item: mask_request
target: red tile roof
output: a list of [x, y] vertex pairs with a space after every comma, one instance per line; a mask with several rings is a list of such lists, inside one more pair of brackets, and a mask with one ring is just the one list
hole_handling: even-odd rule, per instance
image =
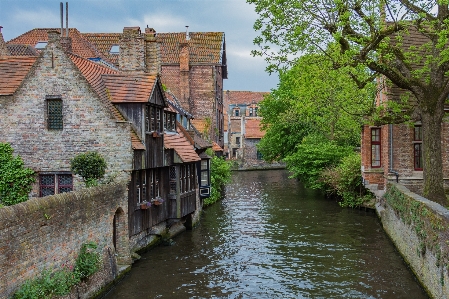
[[118, 60], [119, 54], [110, 54], [111, 47], [114, 45], [119, 45], [120, 40], [123, 33], [82, 33], [83, 37], [93, 44], [97, 49], [103, 53], [103, 55], [107, 57], [109, 61], [110, 61], [116, 65], [118, 65]]
[[178, 128], [178, 134], [164, 134], [164, 147], [167, 149], [174, 149], [179, 156], [183, 162], [194, 162], [202, 160], [195, 151], [194, 147], [186, 137], [182, 131]]
[[223, 149], [215, 142], [213, 142], [212, 150], [215, 152], [219, 151], [223, 151]]
[[224, 92], [224, 98], [225, 106], [227, 106], [233, 104], [245, 104], [258, 103], [263, 100], [264, 96], [269, 94], [269, 92], [263, 92], [243, 91], [228, 91]]
[[38, 57], [26, 57], [8, 56], [0, 57], [0, 95], [12, 95], [17, 89], [21, 84], [23, 80], [28, 73]]
[[8, 44], [7, 47], [12, 56], [39, 56], [39, 52], [33, 47], [29, 45], [15, 44]]
[[[92, 58], [99, 57], [107, 60], [107, 58], [99, 51], [75, 28], [69, 28], [69, 36], [72, 40], [72, 52], [75, 54], [85, 58]], [[29, 45], [33, 47], [38, 43], [36, 42], [48, 41], [48, 31], [55, 31], [60, 32], [60, 28], [37, 28], [29, 31], [7, 42], [7, 44], [16, 44]], [[65, 28], [63, 31], [65, 37]]]
[[[199, 63], [216, 64], [222, 64], [223, 45], [225, 37], [224, 32], [191, 32], [189, 34], [190, 40], [188, 41], [189, 45], [189, 51], [190, 55], [189, 59], [191, 64]], [[180, 43], [186, 42], [185, 38], [187, 33], [182, 32], [180, 33], [156, 33], [157, 41], [160, 45], [161, 55], [161, 62], [164, 64], [179, 64], [179, 47]]]
[[245, 122], [245, 138], [262, 138], [265, 134], [265, 132], [261, 130], [260, 126], [261, 120], [260, 118], [247, 118]]
[[156, 76], [154, 76], [143, 74], [113, 74], [109, 75], [103, 75], [102, 78], [106, 87], [106, 91], [108, 94], [110, 100], [114, 103], [141, 102], [148, 102], [151, 94], [155, 87], [157, 80]]

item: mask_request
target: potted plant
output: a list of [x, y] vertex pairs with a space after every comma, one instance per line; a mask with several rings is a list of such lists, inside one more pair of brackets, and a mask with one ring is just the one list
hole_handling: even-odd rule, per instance
[[162, 204], [165, 201], [159, 196], [157, 196], [157, 197], [151, 200], [151, 202], [152, 204], [157, 206]]
[[145, 202], [141, 202], [140, 205], [140, 209], [149, 209], [151, 207], [152, 203], [151, 202], [143, 201]]

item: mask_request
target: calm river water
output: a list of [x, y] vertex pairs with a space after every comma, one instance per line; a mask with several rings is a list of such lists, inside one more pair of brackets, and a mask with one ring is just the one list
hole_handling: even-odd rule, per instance
[[175, 237], [173, 246], [160, 246], [144, 254], [121, 283], [108, 294], [106, 298], [310, 298], [370, 298], [399, 299], [428, 298], [419, 285], [384, 232], [374, 212], [340, 208], [334, 201], [325, 199], [322, 193], [304, 188], [294, 180], [289, 179], [285, 171], [272, 170], [234, 173], [232, 182], [227, 186], [225, 199], [205, 210], [200, 225], [195, 229]]

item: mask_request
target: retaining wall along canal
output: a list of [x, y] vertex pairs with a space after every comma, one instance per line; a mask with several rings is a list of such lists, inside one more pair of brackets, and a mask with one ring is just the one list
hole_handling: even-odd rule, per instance
[[395, 183], [388, 184], [387, 192], [382, 199], [375, 207], [385, 230], [395, 244], [397, 248], [416, 276], [432, 298], [449, 298], [449, 278], [448, 274], [449, 260], [449, 210], [436, 203], [428, 200], [412, 192], [403, 186]]
[[39, 276], [44, 269], [57, 270], [73, 266], [82, 244], [93, 241], [97, 244], [103, 258], [102, 269], [91, 277], [87, 284], [83, 284], [74, 289], [75, 294], [72, 298], [88, 298], [100, 290], [117, 277], [121, 265], [131, 264], [128, 233], [128, 218], [127, 214], [128, 200], [127, 182], [123, 182], [40, 198], [35, 198], [16, 205], [0, 208], [0, 298], [9, 298], [24, 281]]

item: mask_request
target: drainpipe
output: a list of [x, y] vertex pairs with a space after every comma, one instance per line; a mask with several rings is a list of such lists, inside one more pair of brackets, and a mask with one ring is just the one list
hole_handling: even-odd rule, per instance
[[399, 173], [393, 169], [393, 125], [391, 124], [389, 124], [389, 138], [390, 140], [389, 145], [390, 163], [389, 162], [390, 166], [389, 172], [395, 174], [396, 178], [396, 183], [398, 183]]

